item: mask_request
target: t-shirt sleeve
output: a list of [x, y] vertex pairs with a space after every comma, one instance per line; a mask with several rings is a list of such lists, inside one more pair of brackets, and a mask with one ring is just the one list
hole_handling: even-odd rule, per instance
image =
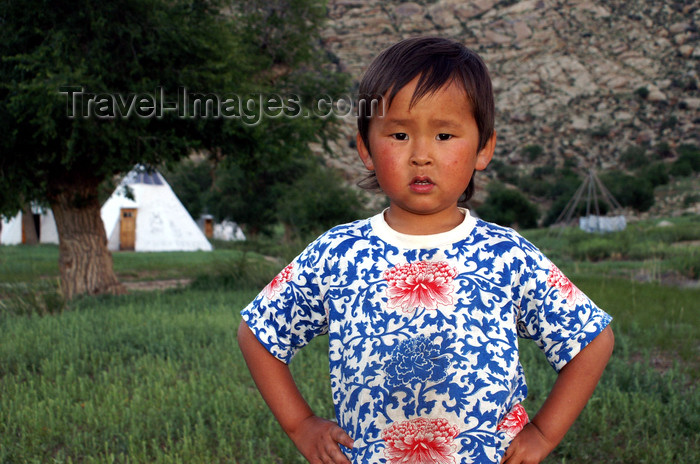
[[310, 253], [309, 248], [281, 271], [241, 312], [243, 318], [262, 345], [275, 357], [288, 364], [299, 350], [317, 336], [328, 332], [327, 314], [324, 305]]
[[558, 372], [600, 333], [612, 320], [611, 316], [601, 309], [582, 292], [547, 258], [537, 252], [532, 257], [521, 301], [518, 325], [518, 333], [520, 337], [533, 339], [543, 352], [552, 367]]

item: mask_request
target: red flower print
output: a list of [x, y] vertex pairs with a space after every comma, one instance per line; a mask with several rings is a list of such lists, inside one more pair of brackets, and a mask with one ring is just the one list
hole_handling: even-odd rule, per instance
[[507, 413], [499, 423], [496, 430], [503, 431], [512, 438], [518, 434], [529, 421], [529, 418], [525, 409], [518, 403]]
[[547, 284], [551, 287], [558, 289], [569, 304], [573, 306], [582, 299], [582, 292], [553, 264], [552, 264], [548, 275]]
[[390, 464], [452, 464], [456, 463], [454, 453], [456, 448], [452, 441], [459, 433], [459, 429], [444, 419], [440, 418], [434, 419], [418, 418], [406, 421], [396, 422], [382, 432], [382, 438], [386, 443], [385, 456]]
[[387, 291], [389, 308], [401, 307], [404, 312], [410, 312], [419, 307], [424, 307], [428, 309], [437, 309], [437, 305], [452, 305], [452, 282], [458, 271], [445, 262], [422, 262], [403, 264], [385, 271], [383, 276], [389, 284]]
[[273, 297], [275, 293], [279, 293], [282, 289], [284, 284], [285, 283], [291, 280], [293, 276], [292, 271], [292, 264], [288, 264], [264, 289], [265, 295], [269, 298]]

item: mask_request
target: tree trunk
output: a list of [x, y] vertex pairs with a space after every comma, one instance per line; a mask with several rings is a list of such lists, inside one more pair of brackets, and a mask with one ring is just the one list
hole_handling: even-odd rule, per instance
[[59, 265], [63, 297], [69, 299], [82, 294], [121, 294], [127, 291], [119, 281], [113, 270], [112, 256], [107, 247], [107, 239], [100, 213], [100, 206], [98, 198], [98, 183], [94, 180], [75, 182], [56, 191], [50, 198], [59, 237]]
[[39, 237], [36, 228], [33, 213], [29, 206], [25, 206], [21, 212], [22, 244], [34, 245], [39, 243]]

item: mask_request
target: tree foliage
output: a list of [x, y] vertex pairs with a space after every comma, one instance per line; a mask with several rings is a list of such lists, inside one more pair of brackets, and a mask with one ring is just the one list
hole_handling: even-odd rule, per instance
[[[209, 191], [200, 194], [200, 211], [212, 214], [219, 219], [231, 219], [246, 226], [248, 234], [267, 233], [280, 219], [280, 202], [295, 182], [310, 170], [318, 169], [320, 160], [312, 154], [308, 144], [312, 142], [324, 142], [337, 134], [333, 110], [316, 106], [321, 99], [330, 102], [346, 95], [349, 84], [349, 76], [337, 70], [330, 57], [318, 51], [312, 44], [318, 39], [319, 26], [326, 17], [324, 4], [316, 0], [280, 0], [272, 1], [255, 0], [236, 3], [237, 12], [247, 19], [240, 31], [241, 37], [257, 51], [256, 64], [261, 70], [254, 82], [252, 96], [281, 96], [286, 109], [278, 115], [258, 99], [254, 99], [255, 106], [251, 114], [267, 114], [258, 123], [241, 126], [223, 150], [208, 150], [208, 157], [210, 174]], [[172, 173], [191, 176], [172, 162], [169, 166]], [[294, 97], [294, 102], [285, 104], [284, 99], [290, 96]]]
[[[272, 200], [259, 193], [272, 188], [277, 180], [292, 175], [296, 160], [311, 157], [307, 144], [332, 131], [332, 118], [303, 118], [305, 105], [329, 88], [342, 88], [347, 82], [327, 64], [326, 56], [315, 54], [316, 32], [326, 12], [316, 0], [297, 0], [285, 2], [202, 0], [81, 0], [69, 3], [46, 0], [5, 0], [0, 5], [0, 151], [0, 215], [12, 215], [27, 202], [38, 200], [50, 204], [56, 215], [61, 243], [61, 269], [84, 266], [102, 269], [111, 266], [111, 257], [100, 264], [79, 263], [82, 254], [108, 255], [99, 218], [98, 186], [104, 181], [125, 172], [138, 163], [155, 166], [181, 159], [196, 151], [207, 155], [215, 164], [236, 163], [248, 199], [265, 198], [263, 203], [253, 205], [260, 213]], [[194, 103], [199, 97], [201, 116], [209, 96], [233, 101], [231, 117], [197, 117]], [[276, 104], [266, 100], [273, 93], [300, 97], [284, 114], [268, 112]], [[161, 103], [170, 105], [179, 102], [179, 110], [156, 112]], [[90, 282], [84, 292], [104, 291]], [[91, 241], [95, 243], [77, 253], [77, 247]], [[183, 100], [188, 100], [190, 112], [183, 111]], [[145, 95], [153, 98], [143, 104], [138, 100]]]
[[[245, 228], [248, 236], [256, 233], [271, 234], [275, 232], [275, 225], [284, 224], [287, 238], [299, 238], [317, 234], [335, 225], [353, 220], [368, 214], [359, 193], [346, 185], [339, 173], [325, 166], [315, 158], [297, 159], [293, 166], [287, 166], [285, 170], [273, 169], [268, 170], [270, 186], [255, 195], [247, 195], [245, 191], [247, 187], [245, 176], [234, 161], [223, 165], [214, 170], [211, 164], [204, 160], [184, 160], [165, 173], [171, 186], [190, 213], [195, 217], [205, 213], [212, 214], [217, 220], [232, 219]], [[276, 174], [281, 174], [278, 179], [272, 180]]]
[[68, 117], [73, 108], [68, 95], [59, 91], [83, 91], [87, 94], [155, 94], [157, 87], [174, 96], [180, 86], [211, 89], [221, 88], [232, 73], [224, 72], [223, 66], [235, 66], [234, 62], [227, 63], [236, 40], [235, 35], [219, 21], [213, 5], [202, 3], [118, 0], [111, 2], [84, 1], [73, 3], [42, 1], [9, 1], [2, 2], [0, 42], [0, 117], [7, 134], [1, 141], [2, 158], [0, 190], [7, 193], [1, 197], [0, 211], [9, 215], [29, 199], [47, 200], [78, 183], [99, 181], [126, 170], [138, 162], [155, 165], [166, 159], [180, 158], [198, 144], [197, 121], [179, 118], [169, 112], [162, 118], [148, 117], [100, 118], [88, 113], [87, 98], [80, 98], [74, 115], [81, 113], [87, 117]]
[[[166, 161], [179, 159], [197, 148], [248, 160], [241, 164], [258, 165], [256, 157], [273, 145], [278, 153], [281, 145], [304, 151], [305, 143], [330, 126], [328, 120], [298, 119], [263, 121], [256, 127], [244, 125], [241, 120], [183, 118], [174, 112], [164, 112], [162, 117], [97, 118], [94, 107], [90, 117], [68, 118], [69, 94], [59, 92], [82, 89], [85, 94], [158, 95], [160, 88], [168, 100], [175, 100], [181, 88], [220, 95], [253, 96], [276, 92], [286, 96], [293, 92], [308, 100], [330, 87], [335, 91], [346, 83], [329, 72], [319, 75], [313, 53], [314, 28], [318, 28], [325, 10], [315, 1], [278, 2], [237, 2], [228, 5], [215, 1], [117, 0], [106, 2], [87, 0], [71, 3], [36, 0], [28, 1], [6, 0], [0, 5], [0, 122], [5, 133], [0, 142], [2, 157], [0, 172], [0, 212], [12, 215], [29, 199], [45, 199], [55, 190], [69, 187], [79, 177], [104, 179], [130, 169], [136, 162], [157, 166]], [[234, 12], [226, 17], [220, 10], [226, 6]]]

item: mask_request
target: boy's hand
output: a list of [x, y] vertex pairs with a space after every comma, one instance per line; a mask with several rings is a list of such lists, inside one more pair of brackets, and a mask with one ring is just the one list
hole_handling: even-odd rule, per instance
[[554, 447], [546, 438], [534, 424], [531, 422], [524, 427], [512, 441], [500, 463], [503, 464], [539, 464], [549, 453]]
[[312, 415], [302, 421], [290, 436], [296, 446], [308, 461], [312, 464], [350, 464], [349, 460], [341, 450], [338, 444], [342, 444], [348, 448], [352, 448], [353, 444], [352, 438], [340, 427], [334, 422], [326, 420], [314, 415]]
[[614, 336], [611, 328], [608, 326], [560, 370], [556, 381], [546, 400], [534, 418], [520, 432], [512, 441], [500, 464], [536, 464], [542, 461], [562, 439], [590, 398], [612, 353], [614, 342]]

